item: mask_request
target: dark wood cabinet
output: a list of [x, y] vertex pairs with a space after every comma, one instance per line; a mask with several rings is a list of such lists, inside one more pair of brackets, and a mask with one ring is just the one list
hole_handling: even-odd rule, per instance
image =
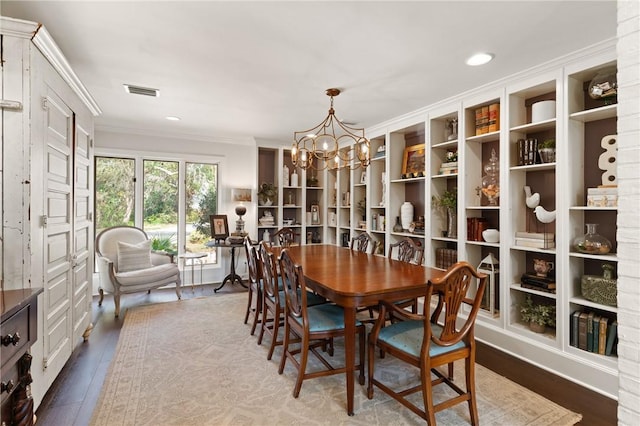
[[30, 372], [31, 356], [28, 352], [30, 347], [37, 339], [37, 296], [44, 290], [40, 289], [9, 290], [0, 292], [1, 323], [0, 328], [1, 392], [0, 400], [1, 406], [0, 421], [2, 425], [33, 425], [33, 402], [30, 391], [31, 377]]

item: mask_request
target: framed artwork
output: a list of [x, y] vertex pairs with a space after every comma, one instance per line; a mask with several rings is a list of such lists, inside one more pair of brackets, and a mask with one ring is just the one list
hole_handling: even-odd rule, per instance
[[364, 171], [362, 171], [360, 179], [360, 183], [362, 184], [366, 184], [366, 170]]
[[251, 202], [252, 199], [251, 194], [251, 189], [249, 188], [233, 188], [231, 191], [231, 198], [233, 202]]
[[402, 178], [408, 178], [424, 176], [425, 168], [425, 143], [407, 147], [404, 150], [402, 168]]
[[314, 225], [320, 225], [320, 217], [319, 206], [315, 204], [311, 205], [311, 224]]
[[227, 217], [226, 215], [210, 215], [211, 234], [213, 239], [216, 240], [226, 239], [229, 235], [229, 231]]

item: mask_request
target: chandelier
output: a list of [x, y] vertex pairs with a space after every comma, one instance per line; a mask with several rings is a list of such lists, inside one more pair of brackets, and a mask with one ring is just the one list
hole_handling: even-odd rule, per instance
[[304, 170], [310, 169], [321, 170], [327, 168], [334, 169], [347, 168], [353, 170], [360, 167], [365, 168], [370, 164], [370, 143], [364, 134], [364, 129], [353, 128], [345, 124], [336, 117], [333, 107], [333, 97], [340, 95], [340, 89], [333, 88], [325, 90], [330, 99], [330, 108], [327, 116], [321, 123], [310, 129], [294, 133], [294, 141], [291, 151], [291, 157], [294, 167], [299, 167]]

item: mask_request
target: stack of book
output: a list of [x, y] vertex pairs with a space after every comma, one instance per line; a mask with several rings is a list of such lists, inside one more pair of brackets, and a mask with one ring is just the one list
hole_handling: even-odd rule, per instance
[[476, 135], [480, 135], [493, 132], [500, 130], [500, 103], [494, 103], [489, 105], [480, 107], [475, 110], [475, 123]]
[[457, 250], [455, 249], [440, 248], [436, 248], [436, 267], [442, 269], [448, 269], [452, 265], [457, 262]]
[[467, 237], [468, 241], [483, 241], [482, 233], [485, 229], [490, 228], [486, 218], [480, 217], [473, 217], [471, 218], [467, 218]]
[[618, 203], [618, 195], [617, 186], [600, 186], [596, 188], [587, 188], [587, 206], [592, 207], [617, 207]]
[[551, 277], [543, 277], [539, 276], [532, 272], [528, 272], [521, 275], [521, 287], [531, 289], [551, 293], [556, 293], [556, 285], [555, 278]]
[[555, 240], [554, 242], [555, 234], [553, 233], [544, 233], [522, 232], [516, 232], [515, 239], [515, 245], [518, 246], [548, 249], [555, 248]]
[[439, 170], [439, 174], [443, 175], [454, 174], [458, 173], [458, 163], [459, 162], [456, 161], [452, 162], [443, 162]]
[[617, 329], [617, 321], [594, 312], [576, 311], [571, 314], [570, 321], [571, 326], [570, 339], [570, 345], [586, 351], [609, 356], [617, 354], [617, 344], [618, 340]]

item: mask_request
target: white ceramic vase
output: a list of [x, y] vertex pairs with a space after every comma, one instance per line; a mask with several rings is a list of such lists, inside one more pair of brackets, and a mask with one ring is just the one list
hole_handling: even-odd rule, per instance
[[403, 230], [408, 230], [413, 220], [414, 214], [414, 205], [410, 202], [404, 202], [401, 207], [400, 210], [401, 223]]
[[293, 187], [297, 187], [298, 185], [298, 175], [296, 170], [294, 169], [293, 173], [291, 174], [290, 185]]

